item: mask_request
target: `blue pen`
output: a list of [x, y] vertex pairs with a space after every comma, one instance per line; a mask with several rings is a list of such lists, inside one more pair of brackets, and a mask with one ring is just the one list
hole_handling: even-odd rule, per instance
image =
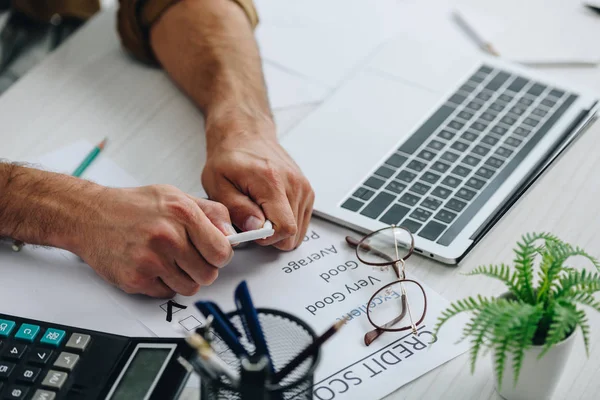
[[247, 336], [254, 344], [256, 350], [255, 355], [259, 357], [266, 356], [268, 359], [271, 373], [274, 373], [274, 369], [266, 341], [259, 319], [257, 311], [253, 304], [246, 281], [242, 281], [235, 290], [234, 298], [238, 311], [240, 314]]
[[213, 306], [213, 305], [207, 302], [200, 301], [195, 303], [196, 307], [203, 313], [206, 318], [209, 314], [213, 316], [213, 321], [212, 325], [219, 336], [227, 345], [237, 357], [245, 356], [247, 357], [250, 355], [239, 341], [234, 331], [230, 327], [227, 319], [223, 319], [221, 315]]
[[[208, 301], [196, 302], [196, 306], [203, 315], [212, 314], [213, 311], [219, 314], [221, 318], [228, 326], [234, 333], [239, 339], [242, 335], [239, 331], [216, 303]], [[210, 312], [207, 308], [206, 305], [212, 307]]]

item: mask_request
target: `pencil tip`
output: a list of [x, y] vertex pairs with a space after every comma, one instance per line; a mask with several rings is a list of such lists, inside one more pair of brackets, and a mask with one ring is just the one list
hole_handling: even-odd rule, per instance
[[347, 321], [345, 318], [341, 320], [336, 322], [334, 325], [334, 329], [337, 331], [338, 330], [344, 325], [345, 325]]
[[103, 150], [108, 140], [108, 138], [104, 138], [102, 142], [97, 146], [99, 149]]

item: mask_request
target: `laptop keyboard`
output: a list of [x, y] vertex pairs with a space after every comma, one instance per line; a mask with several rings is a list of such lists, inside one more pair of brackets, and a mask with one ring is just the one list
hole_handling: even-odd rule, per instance
[[573, 103], [577, 99], [576, 95], [485, 65], [475, 73], [424, 123], [342, 203], [341, 207], [384, 223], [404, 226], [419, 236], [448, 246], [494, 193]]

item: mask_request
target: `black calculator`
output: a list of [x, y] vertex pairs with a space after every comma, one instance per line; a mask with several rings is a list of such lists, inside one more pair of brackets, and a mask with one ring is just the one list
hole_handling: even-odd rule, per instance
[[0, 314], [0, 400], [90, 400], [94, 399], [115, 400], [169, 400], [178, 398], [190, 374], [189, 364], [185, 361], [191, 356], [191, 350], [183, 339], [169, 338], [134, 338], [83, 329], [8, 315]]

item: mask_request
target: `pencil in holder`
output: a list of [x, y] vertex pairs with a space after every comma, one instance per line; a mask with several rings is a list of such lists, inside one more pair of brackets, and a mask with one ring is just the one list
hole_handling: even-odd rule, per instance
[[[263, 359], [250, 358], [241, 360], [216, 336], [213, 341], [213, 346], [220, 358], [241, 375], [240, 382], [235, 384], [225, 377], [215, 378], [206, 374], [200, 373], [201, 384], [200, 399], [205, 400], [303, 400], [313, 399], [312, 392], [315, 370], [319, 360], [319, 353], [318, 349], [302, 363], [277, 384], [269, 383], [268, 363]], [[279, 371], [293, 358], [317, 338], [316, 334], [305, 322], [290, 314], [275, 309], [257, 308], [258, 314], [275, 372]], [[227, 313], [227, 317], [240, 332], [244, 332], [243, 324], [238, 312]], [[240, 342], [250, 354], [254, 354], [254, 346], [243, 333]]]

